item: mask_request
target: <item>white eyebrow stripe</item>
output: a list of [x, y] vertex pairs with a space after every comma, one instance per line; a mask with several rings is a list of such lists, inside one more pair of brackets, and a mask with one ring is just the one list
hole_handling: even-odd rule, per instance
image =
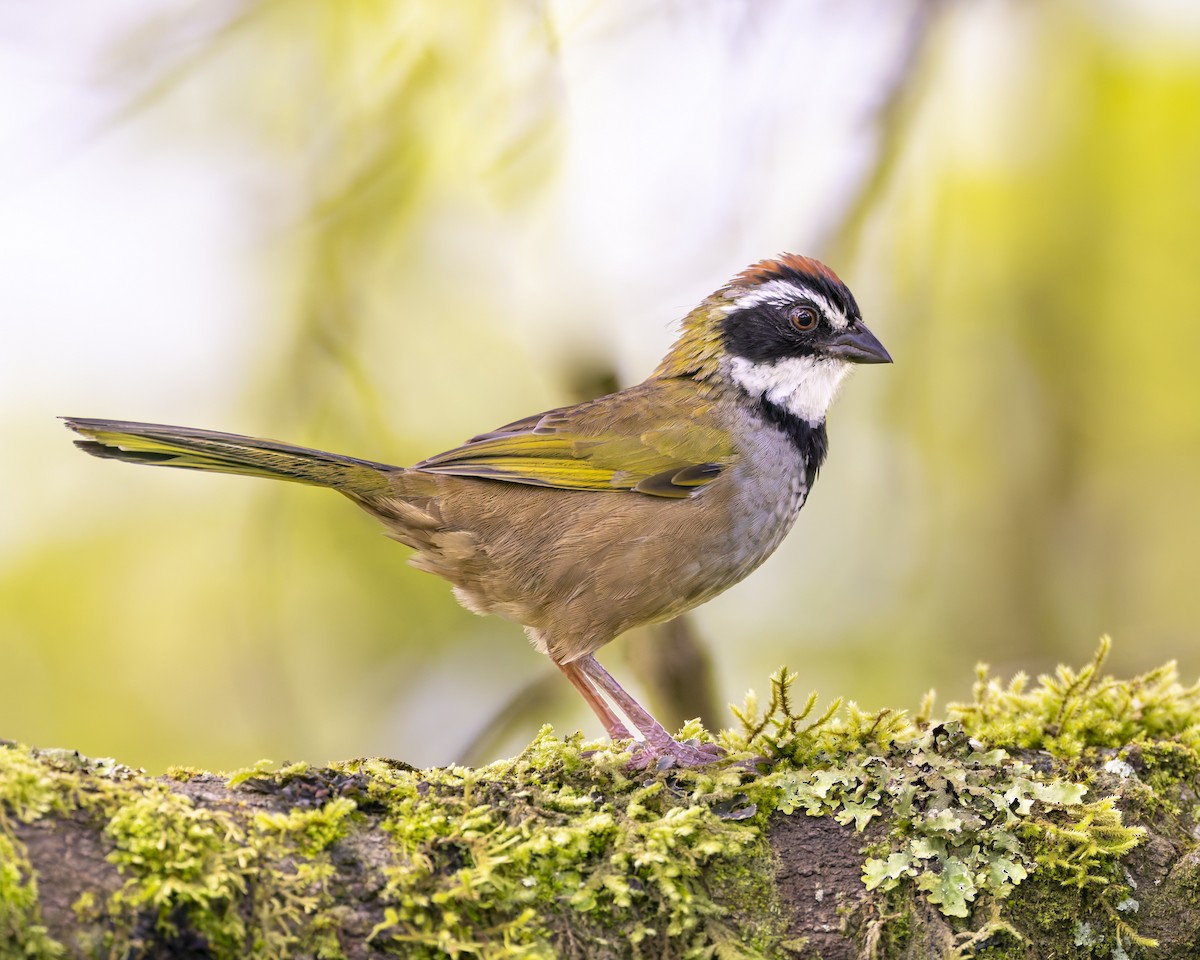
[[821, 307], [835, 329], [842, 330], [849, 324], [847, 318], [823, 296], [807, 286], [794, 283], [786, 280], [777, 279], [761, 283], [741, 295], [724, 308], [726, 313], [732, 313], [763, 304], [782, 305], [802, 298], [808, 300]]

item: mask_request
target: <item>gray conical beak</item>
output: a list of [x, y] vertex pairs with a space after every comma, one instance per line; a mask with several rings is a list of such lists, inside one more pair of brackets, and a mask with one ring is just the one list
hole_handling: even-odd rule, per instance
[[893, 362], [889, 353], [871, 331], [860, 321], [855, 321], [851, 326], [836, 335], [825, 349], [826, 354], [854, 363], [889, 363]]

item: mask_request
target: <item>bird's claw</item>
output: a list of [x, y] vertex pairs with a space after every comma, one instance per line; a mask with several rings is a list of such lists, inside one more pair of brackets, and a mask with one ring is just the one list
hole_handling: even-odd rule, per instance
[[632, 747], [630, 759], [626, 765], [628, 769], [640, 771], [652, 769], [659, 772], [676, 767], [696, 767], [705, 766], [719, 760], [725, 756], [725, 751], [715, 744], [692, 740], [682, 742], [671, 739], [664, 742], [641, 741]]

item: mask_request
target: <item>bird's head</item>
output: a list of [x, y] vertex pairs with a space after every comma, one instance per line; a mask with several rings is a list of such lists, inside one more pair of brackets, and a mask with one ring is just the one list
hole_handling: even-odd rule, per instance
[[813, 424], [824, 420], [826, 409], [853, 363], [891, 363], [890, 354], [864, 324], [854, 297], [833, 271], [817, 260], [790, 253], [752, 265], [705, 300], [684, 319], [682, 333], [655, 374], [668, 377], [690, 376], [702, 381], [729, 382], [749, 394]]

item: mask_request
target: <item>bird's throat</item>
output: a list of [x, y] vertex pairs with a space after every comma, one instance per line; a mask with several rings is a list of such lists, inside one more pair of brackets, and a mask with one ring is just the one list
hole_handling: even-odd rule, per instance
[[806, 486], [811, 487], [828, 452], [828, 438], [824, 419], [815, 424], [799, 416], [761, 396], [751, 400], [753, 410], [762, 420], [785, 435], [805, 465]]
[[767, 362], [756, 362], [744, 357], [733, 357], [730, 366], [730, 376], [751, 398], [759, 398], [811, 423], [823, 422], [828, 408], [851, 367], [849, 363], [838, 359], [811, 355], [786, 357]]

